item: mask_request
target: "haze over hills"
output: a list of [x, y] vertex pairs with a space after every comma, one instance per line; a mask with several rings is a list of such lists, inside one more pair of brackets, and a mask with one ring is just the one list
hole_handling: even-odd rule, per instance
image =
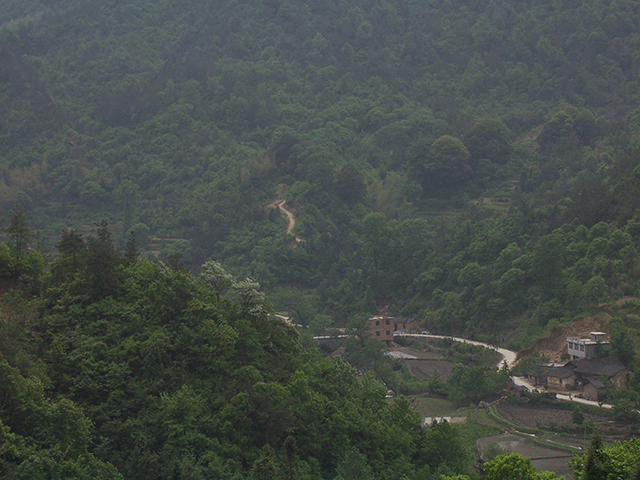
[[[388, 364], [376, 342], [361, 337], [347, 348], [349, 357], [371, 367], [374, 376], [362, 376], [342, 361], [321, 359], [304, 330], [300, 337], [271, 314], [276, 310], [316, 333], [343, 326], [361, 332], [367, 316], [380, 313], [415, 317], [430, 331], [467, 336], [525, 351], [539, 337], [561, 331], [576, 318], [598, 315], [611, 337], [611, 354], [636, 372], [640, 308], [640, 204], [640, 6], [634, 1], [380, 0], [324, 1], [4, 0], [0, 6], [0, 206], [5, 213], [5, 242], [0, 249], [2, 407], [0, 471], [17, 479], [71, 473], [79, 478], [266, 478], [276, 470], [291, 478], [350, 478], [419, 479], [473, 473], [463, 439], [448, 425], [424, 428], [405, 400], [388, 403], [377, 379], [469, 403], [499, 391], [509, 376], [478, 365], [458, 368], [451, 384], [434, 378], [414, 383], [401, 364]], [[638, 408], [640, 377], [635, 376], [622, 396], [625, 416]]]
[[[597, 283], [588, 304], [636, 291], [636, 281], [621, 266], [636, 258], [633, 227], [626, 227], [637, 206], [634, 147], [637, 143], [637, 6], [632, 2], [397, 2], [208, 2], [130, 2], [5, 2], [0, 11], [3, 62], [0, 154], [3, 171], [0, 199], [8, 210], [21, 203], [35, 226], [53, 241], [65, 227], [89, 234], [95, 222], [106, 218], [122, 243], [133, 229], [142, 248], [165, 259], [180, 254], [197, 270], [202, 262], [213, 257], [236, 274], [254, 276], [270, 293], [281, 287], [275, 307], [287, 308], [287, 303], [305, 304], [307, 325], [321, 312], [343, 323], [359, 312], [376, 312], [376, 305], [391, 304], [396, 311], [431, 319], [432, 328], [473, 332], [490, 322], [491, 331], [500, 330], [503, 321], [533, 308], [539, 310], [542, 324], [577, 312], [580, 286]], [[612, 266], [581, 266], [579, 275], [565, 270], [584, 258], [593, 240], [603, 243], [618, 232], [622, 235], [601, 252]], [[294, 236], [306, 240], [293, 248], [279, 215], [265, 206], [285, 198], [299, 220]], [[581, 232], [605, 221], [595, 233]], [[536, 255], [553, 264], [541, 267]]]

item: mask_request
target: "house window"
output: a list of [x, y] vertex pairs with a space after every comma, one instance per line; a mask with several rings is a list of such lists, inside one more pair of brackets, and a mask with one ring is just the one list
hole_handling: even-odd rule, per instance
[[380, 324], [380, 322], [378, 319], [375, 324], [377, 326], [381, 325]]
[[391, 322], [387, 319], [386, 321], [386, 325], [389, 325], [390, 323]]
[[584, 345], [580, 345], [580, 351], [584, 351]]
[[380, 336], [380, 331], [376, 331], [376, 336]]
[[387, 336], [390, 336], [391, 334], [390, 330], [387, 330], [386, 333]]

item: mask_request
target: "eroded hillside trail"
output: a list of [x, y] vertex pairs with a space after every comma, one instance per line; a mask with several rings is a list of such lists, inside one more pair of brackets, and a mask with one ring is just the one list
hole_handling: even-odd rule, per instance
[[[287, 216], [287, 223], [286, 234], [292, 235], [296, 225], [296, 220], [294, 214], [290, 208], [286, 204], [286, 200], [281, 199], [267, 206], [270, 208], [278, 208], [281, 212]], [[295, 236], [295, 243], [297, 244], [303, 242], [304, 240]]]

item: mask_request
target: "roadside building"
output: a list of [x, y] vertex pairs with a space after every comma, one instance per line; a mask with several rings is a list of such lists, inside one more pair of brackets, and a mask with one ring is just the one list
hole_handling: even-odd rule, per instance
[[574, 367], [569, 364], [563, 365], [554, 365], [547, 367], [544, 371], [544, 380], [541, 382], [549, 387], [559, 389], [573, 389], [576, 385], [577, 378], [574, 371]]
[[420, 329], [420, 324], [417, 319], [413, 318], [405, 317], [393, 317], [394, 326], [394, 330], [398, 331], [399, 330], [410, 332]]
[[595, 358], [602, 350], [610, 347], [610, 343], [606, 339], [606, 334], [602, 332], [591, 332], [589, 338], [567, 337], [567, 352], [571, 360], [582, 359], [588, 359]]
[[407, 332], [411, 332], [419, 330], [420, 326], [419, 322], [416, 318], [381, 316], [373, 316], [367, 320], [367, 334], [390, 345], [393, 340], [394, 332], [400, 330]]
[[390, 345], [393, 340], [393, 334], [395, 327], [392, 317], [380, 316], [375, 316], [368, 319], [367, 332], [371, 336]]
[[628, 371], [621, 362], [613, 358], [600, 358], [596, 359], [584, 359], [572, 360], [563, 365], [551, 365], [546, 367], [542, 373], [541, 383], [551, 391], [561, 392], [570, 391], [580, 394], [586, 399], [599, 400], [603, 392], [608, 389], [619, 390], [626, 386], [628, 378]]

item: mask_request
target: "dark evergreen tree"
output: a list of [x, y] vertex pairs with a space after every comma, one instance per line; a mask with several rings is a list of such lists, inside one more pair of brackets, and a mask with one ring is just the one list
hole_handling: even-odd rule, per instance
[[138, 249], [138, 244], [136, 236], [133, 231], [131, 231], [126, 243], [123, 260], [125, 265], [130, 265], [136, 262], [138, 258], [139, 254]]
[[607, 471], [604, 462], [604, 457], [602, 452], [603, 446], [603, 439], [601, 434], [597, 429], [593, 434], [586, 455], [584, 466], [584, 476], [579, 480], [606, 480], [607, 476]]
[[77, 257], [81, 252], [85, 250], [86, 245], [82, 235], [78, 233], [73, 229], [65, 229], [62, 231], [61, 240], [56, 245], [58, 252], [62, 255], [68, 256], [72, 258], [74, 270], [77, 269]]
[[111, 235], [108, 224], [104, 219], [96, 227], [97, 237], [90, 237], [87, 241], [87, 249], [86, 272], [93, 294], [99, 297], [107, 296], [113, 294], [119, 283], [116, 268], [120, 262], [120, 258], [111, 239]]
[[24, 252], [26, 252], [34, 235], [29, 226], [28, 218], [21, 205], [19, 205], [11, 218], [9, 226], [5, 229], [12, 241], [12, 245], [15, 251], [16, 258], [19, 260]]
[[572, 414], [572, 420], [574, 424], [578, 425], [582, 425], [584, 422], [584, 413], [583, 413], [581, 408], [576, 404], [573, 409]]

